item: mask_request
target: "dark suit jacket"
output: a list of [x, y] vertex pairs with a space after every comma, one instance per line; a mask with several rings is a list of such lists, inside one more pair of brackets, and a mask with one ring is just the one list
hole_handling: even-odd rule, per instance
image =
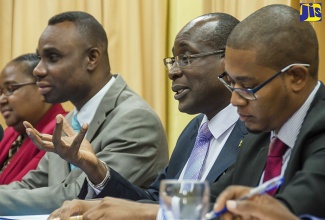
[[[317, 92], [303, 123], [294, 146], [288, 165], [284, 174], [284, 183], [277, 193], [276, 198], [283, 202], [293, 213], [299, 215], [308, 213], [323, 218], [325, 217], [325, 211], [324, 207], [325, 201], [325, 88], [323, 84]], [[264, 133], [262, 134], [248, 134], [243, 142], [242, 149], [238, 157], [236, 164], [230, 168], [226, 174], [212, 187], [212, 193], [217, 196], [226, 186], [233, 184], [250, 186], [253, 187], [258, 185], [265, 166], [270, 138], [270, 133]]]
[[[133, 185], [120, 176], [117, 172], [111, 169], [111, 177], [107, 184], [98, 196], [98, 198], [109, 196], [134, 200], [140, 200], [144, 199], [158, 201], [159, 197], [159, 189], [160, 181], [164, 179], [178, 179], [190, 155], [195, 142], [199, 127], [203, 118], [203, 115], [199, 115], [192, 120], [182, 132], [177, 142], [169, 163], [169, 164], [146, 191]], [[220, 176], [224, 174], [229, 166], [235, 162], [239, 149], [239, 145], [241, 141], [247, 133], [247, 131], [243, 123], [238, 120], [226, 143], [206, 179], [211, 183], [217, 181]], [[85, 182], [79, 195], [79, 198], [85, 198], [87, 191], [87, 182]]]

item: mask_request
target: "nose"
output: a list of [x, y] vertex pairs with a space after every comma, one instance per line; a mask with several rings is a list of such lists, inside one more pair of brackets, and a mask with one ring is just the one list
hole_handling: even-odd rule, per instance
[[6, 96], [3, 94], [1, 94], [0, 97], [0, 105], [6, 103], [7, 103], [8, 99], [7, 101], [7, 96]]
[[40, 60], [40, 61], [36, 67], [35, 67], [33, 71], [33, 75], [37, 77], [42, 77], [46, 75], [46, 70], [43, 64], [42, 60]]
[[169, 71], [168, 75], [169, 79], [174, 81], [176, 79], [182, 76], [182, 71], [176, 64], [175, 62], [172, 67]]
[[239, 106], [243, 106], [247, 104], [248, 102], [248, 100], [244, 98], [235, 91], [233, 91], [231, 96], [231, 100], [230, 101], [232, 105], [237, 107]]

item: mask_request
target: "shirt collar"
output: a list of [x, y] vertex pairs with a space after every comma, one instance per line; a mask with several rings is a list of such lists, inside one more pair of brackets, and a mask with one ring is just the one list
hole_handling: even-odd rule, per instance
[[79, 113], [75, 107], [73, 111], [73, 115], [77, 114], [77, 118], [80, 125], [82, 125], [87, 122], [88, 126], [92, 120], [99, 105], [102, 99], [105, 95], [109, 89], [113, 84], [115, 82], [115, 78], [113, 75], [111, 78], [105, 86], [96, 94], [81, 108]]
[[202, 121], [200, 127], [203, 123], [208, 121], [208, 126], [214, 138], [217, 139], [233, 125], [236, 123], [239, 118], [239, 116], [237, 112], [237, 108], [230, 104], [218, 113], [209, 121], [206, 115], [204, 115], [204, 117]]
[[278, 135], [277, 133], [277, 136], [273, 130], [271, 133], [271, 137], [276, 136], [289, 147], [293, 148], [298, 135], [303, 122], [305, 117], [306, 116], [312, 102], [321, 84], [319, 80], [311, 93], [310, 93], [308, 97], [303, 104], [292, 116], [280, 129]]

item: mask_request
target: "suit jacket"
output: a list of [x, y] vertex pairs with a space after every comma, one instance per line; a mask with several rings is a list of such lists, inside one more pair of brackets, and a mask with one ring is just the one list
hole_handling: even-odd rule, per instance
[[[168, 149], [166, 137], [163, 127], [158, 117], [145, 101], [131, 90], [120, 76], [117, 76], [115, 82], [103, 98], [91, 122], [86, 136], [87, 140], [91, 142], [93, 149], [99, 159], [103, 160], [111, 167], [119, 172], [122, 176], [138, 186], [147, 187], [157, 176], [159, 171], [165, 167], [168, 162]], [[64, 201], [76, 198], [79, 192], [86, 175], [79, 169], [74, 169], [70, 172], [68, 163], [60, 158], [56, 153], [46, 153], [35, 171], [30, 171], [22, 180], [22, 182], [15, 182], [5, 186], [0, 186], [0, 215], [39, 214], [49, 213], [61, 206]], [[72, 113], [66, 117], [71, 121]]]
[[[325, 88], [323, 83], [317, 92], [305, 118], [292, 151], [291, 156], [284, 174], [284, 183], [277, 193], [276, 198], [283, 202], [291, 211], [297, 215], [306, 214], [310, 214], [324, 218], [325, 216], [325, 211], [322, 207], [325, 203], [325, 110]], [[258, 185], [265, 167], [270, 139], [270, 133], [264, 133], [260, 134], [251, 134], [247, 135], [243, 142], [242, 150], [238, 157], [236, 164], [213, 186], [212, 191], [216, 196], [227, 186], [232, 184], [249, 186], [254, 187]]]
[[[0, 184], [8, 184], [14, 181], [20, 181], [27, 172], [36, 168], [40, 160], [46, 152], [42, 151], [36, 148], [32, 141], [27, 137], [12, 158], [10, 162], [0, 175]], [[67, 115], [65, 111], [60, 104], [54, 104], [45, 114], [35, 126], [36, 129], [42, 133], [52, 134], [55, 126], [56, 125], [55, 120], [57, 114]], [[13, 127], [9, 127], [5, 130], [3, 139], [0, 143], [0, 164], [3, 165], [7, 158], [8, 154], [13, 142], [16, 140], [19, 135], [19, 133], [14, 130]]]
[[[118, 173], [111, 169], [111, 177], [107, 184], [97, 197], [101, 197], [110, 196], [134, 200], [140, 200], [145, 199], [158, 201], [159, 197], [159, 191], [160, 181], [164, 179], [178, 179], [185, 165], [189, 158], [195, 143], [196, 136], [203, 117], [203, 115], [199, 115], [192, 120], [182, 132], [177, 142], [169, 163], [169, 164], [151, 185], [148, 190], [141, 189], [133, 185], [121, 177]], [[212, 183], [218, 180], [218, 178], [224, 174], [229, 166], [235, 162], [239, 148], [240, 141], [242, 140], [247, 133], [247, 131], [243, 123], [238, 120], [233, 130], [214, 164], [207, 177], [206, 180]], [[79, 198], [84, 198], [87, 194], [87, 183], [85, 183], [79, 196]]]

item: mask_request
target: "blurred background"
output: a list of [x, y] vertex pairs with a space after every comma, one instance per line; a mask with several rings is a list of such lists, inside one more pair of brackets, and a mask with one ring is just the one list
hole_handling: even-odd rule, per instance
[[[159, 115], [165, 127], [169, 142], [170, 152], [172, 152], [178, 137], [185, 126], [194, 116], [178, 112], [178, 103], [174, 100], [170, 82], [163, 64], [163, 57], [172, 56], [171, 50], [175, 36], [185, 24], [196, 17], [209, 12], [224, 12], [232, 15], [241, 20], [261, 7], [271, 4], [285, 4], [299, 9], [301, 3], [322, 3], [322, 13], [325, 14], [325, 0], [219, 0], [0, 0], [0, 69], [12, 59], [24, 53], [35, 52], [39, 37], [47, 25], [48, 19], [54, 15], [65, 11], [78, 10], [90, 13], [102, 24], [107, 33], [109, 41], [109, 53], [112, 72], [121, 74], [131, 88], [145, 99]], [[320, 49], [320, 60], [319, 79], [324, 82], [325, 78], [325, 21], [311, 23], [317, 32]], [[69, 103], [64, 103], [64, 107], [68, 110], [72, 110], [73, 106]], [[6, 127], [1, 115], [0, 122], [2, 126]]]

